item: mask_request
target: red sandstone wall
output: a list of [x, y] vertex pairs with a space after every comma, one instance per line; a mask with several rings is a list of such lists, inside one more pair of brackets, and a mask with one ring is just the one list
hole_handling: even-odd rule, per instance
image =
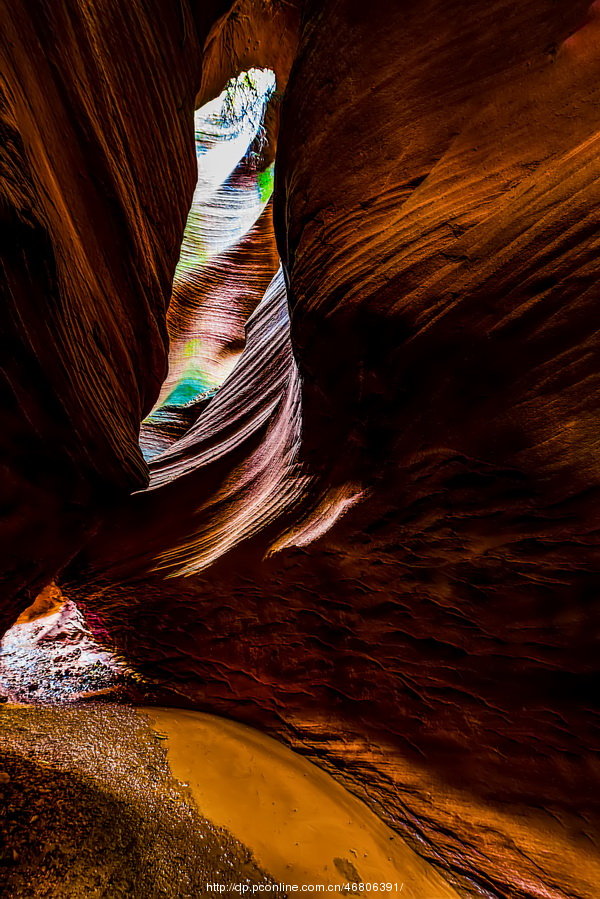
[[[232, 377], [193, 428], [150, 466], [150, 486], [110, 513], [63, 578], [139, 669], [186, 702], [264, 726], [313, 755], [364, 796], [463, 886], [501, 897], [590, 897], [597, 893], [596, 716], [598, 408], [596, 331], [600, 32], [595, 6], [585, 2], [349, 2], [305, 2], [300, 38], [282, 111], [277, 160], [275, 227], [292, 312], [288, 327], [282, 281], [254, 314], [246, 351]], [[20, 514], [9, 520], [7, 585], [38, 581], [65, 561], [99, 504], [90, 484], [127, 490], [143, 484], [134, 427], [158, 389], [163, 368], [161, 318], [183, 221], [190, 185], [189, 112], [199, 51], [191, 21], [157, 7], [160, 32], [146, 21], [131, 66], [96, 82], [97, 103], [89, 108], [90, 83], [13, 48], [68, 28], [65, 22], [18, 20], [9, 59], [15, 85], [31, 79], [30, 98], [47, 80], [47, 142], [28, 135], [41, 125], [24, 96], [9, 96], [11, 178], [27, 155], [26, 186], [11, 188], [9, 220], [34, 231], [36, 246], [20, 235], [10, 278], [11, 333], [37, 372], [25, 401], [29, 419], [7, 414], [6, 455], [26, 483], [47, 445], [59, 456]], [[204, 100], [243, 64], [270, 64], [269, 48], [286, 46], [275, 62], [285, 79], [293, 56], [296, 16], [278, 18], [288, 4], [240, 4], [212, 31], [203, 80]], [[96, 316], [106, 341], [90, 354], [91, 338], [68, 340], [63, 368], [46, 359], [56, 346], [32, 325], [49, 284], [60, 299], [47, 318], [57, 333], [77, 334]], [[154, 89], [159, 128], [152, 146], [134, 86]], [[42, 417], [42, 381], [62, 414]], [[125, 56], [121, 25], [111, 30], [111, 57]], [[77, 451], [62, 450], [68, 422], [77, 426]], [[22, 560], [36, 521], [38, 558]], [[77, 253], [72, 228], [56, 210], [67, 208], [79, 223]], [[33, 448], [31, 466], [16, 462], [23, 441]], [[23, 390], [23, 375], [10, 362], [8, 382]], [[106, 62], [105, 35], [101, 28], [93, 50]], [[48, 260], [42, 282], [27, 258]]]

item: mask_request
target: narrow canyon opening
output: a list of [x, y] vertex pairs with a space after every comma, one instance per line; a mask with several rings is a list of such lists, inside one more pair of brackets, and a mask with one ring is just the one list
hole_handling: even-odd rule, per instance
[[271, 198], [273, 194], [275, 134], [266, 135], [265, 120], [269, 104], [277, 103], [275, 74], [272, 70], [253, 68], [230, 79], [219, 96], [200, 107], [194, 114], [195, 143], [198, 177], [182, 241], [167, 318], [169, 338], [168, 373], [153, 411], [142, 421], [140, 443], [146, 461], [172, 444], [175, 435], [183, 436], [234, 367], [244, 347], [246, 323], [262, 297], [279, 264], [273, 227]]
[[416, 899], [596, 899], [600, 891], [598, 615], [598, 235], [600, 231], [600, 18], [593, 0], [413, 0], [32, 0], [0, 4], [0, 893], [10, 899], [80, 896], [141, 899], [298, 892], [382, 893]]

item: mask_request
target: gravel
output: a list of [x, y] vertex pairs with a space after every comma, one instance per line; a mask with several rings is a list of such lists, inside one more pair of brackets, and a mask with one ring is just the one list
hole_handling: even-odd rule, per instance
[[199, 814], [185, 787], [172, 779], [167, 763], [164, 745], [143, 714], [125, 705], [92, 703], [63, 705], [0, 705], [0, 894], [4, 897], [85, 897], [89, 899], [128, 897], [147, 899], [215, 896], [207, 887], [208, 883], [238, 884], [218, 895], [240, 895], [239, 885], [273, 882], [257, 866], [247, 848]]

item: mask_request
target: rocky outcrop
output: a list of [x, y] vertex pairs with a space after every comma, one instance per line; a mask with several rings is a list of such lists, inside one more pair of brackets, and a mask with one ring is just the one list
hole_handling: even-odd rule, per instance
[[[277, 149], [274, 221], [282, 267], [248, 321], [245, 352], [214, 397], [184, 411], [149, 463], [149, 487], [120, 502], [62, 576], [63, 588], [94, 615], [128, 659], [182, 702], [227, 714], [269, 729], [318, 760], [374, 805], [466, 890], [499, 897], [594, 897], [597, 890], [597, 752], [600, 747], [595, 715], [598, 444], [597, 342], [593, 314], [597, 274], [600, 26], [594, 3], [437, 2], [307, 2], [303, 3], [300, 41], [283, 101]], [[285, 80], [294, 54], [296, 6], [274, 2], [239, 4], [215, 26], [207, 42], [201, 101], [210, 100], [241, 67], [270, 66]], [[133, 422], [150, 409], [129, 383], [143, 371], [132, 362], [113, 401], [132, 428], [113, 427], [109, 440], [133, 453]], [[111, 475], [111, 456], [101, 442], [90, 456], [108, 481], [124, 490], [141, 484]], [[131, 271], [134, 242], [129, 234], [109, 272]], [[165, 358], [161, 355], [144, 389], [156, 397]], [[183, 232], [182, 209], [164, 194], [164, 209]], [[169, 287], [163, 243], [143, 259], [163, 259], [162, 297]], [[75, 470], [85, 473], [85, 416]], [[149, 157], [147, 176], [163, 198], [162, 180]], [[130, 314], [137, 323], [141, 293], [132, 291]], [[106, 355], [115, 374], [122, 365], [117, 350]], [[135, 352], [153, 345], [142, 327]], [[94, 420], [106, 430], [110, 415], [103, 406]], [[279, 112], [268, 119], [273, 141]]]

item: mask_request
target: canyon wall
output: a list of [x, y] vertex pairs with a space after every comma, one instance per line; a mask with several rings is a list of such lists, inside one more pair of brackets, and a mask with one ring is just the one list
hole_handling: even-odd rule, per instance
[[[241, 2], [214, 24], [157, 8], [155, 23], [146, 11], [137, 54], [160, 49], [161, 77], [138, 65], [130, 81], [97, 78], [114, 106], [88, 105], [92, 90], [59, 58], [52, 75], [69, 86], [40, 100], [57, 142], [67, 123], [78, 134], [46, 159], [47, 140], [27, 143], [31, 191], [9, 209], [23, 223], [43, 209], [43, 244], [31, 248], [36, 265], [57, 265], [52, 288], [31, 285], [32, 264], [20, 257], [10, 294], [19, 340], [38, 367], [16, 431], [4, 430], [11, 473], [26, 465], [18, 446], [34, 446], [26, 475], [52, 504], [19, 509], [6, 551], [22, 561], [8, 570], [6, 600], [62, 568], [61, 584], [88, 614], [91, 625], [171, 700], [228, 715], [269, 730], [315, 759], [370, 803], [466, 892], [497, 897], [595, 897], [598, 883], [597, 720], [598, 345], [593, 306], [597, 295], [600, 25], [596, 3], [490, 2], [308, 0], [302, 4]], [[193, 186], [191, 106], [216, 96], [228, 79], [249, 65], [271, 66], [287, 90], [268, 120], [270, 146], [277, 143], [273, 225], [282, 265], [256, 309], [233, 290], [236, 305], [249, 312], [244, 353], [214, 397], [187, 411], [150, 461], [147, 488], [135, 430], [156, 399], [165, 370], [165, 306]], [[14, 84], [48, 76], [41, 58], [26, 59], [14, 49], [34, 27], [28, 20], [13, 36]], [[44, 119], [31, 111], [32, 88], [9, 108], [20, 110], [13, 154]], [[78, 328], [92, 311], [110, 331], [99, 349]], [[43, 322], [61, 329], [62, 340], [42, 340], [38, 307], [47, 295], [58, 297]], [[37, 409], [44, 389], [63, 410], [48, 422]], [[101, 192], [80, 167], [98, 167], [101, 152], [108, 175]], [[24, 542], [37, 521], [39, 550], [24, 568]], [[48, 446], [58, 459], [39, 485], [34, 475]], [[74, 90], [99, 126], [85, 129], [70, 94]], [[70, 219], [57, 213], [59, 197], [79, 224], [76, 252]], [[147, 152], [149, 113], [165, 117], [154, 122], [156, 146]], [[123, 177], [144, 137], [139, 172]], [[268, 270], [249, 252], [258, 281]], [[111, 53], [124, 55], [118, 25]], [[94, 532], [88, 540], [71, 504]], [[148, 104], [146, 78], [159, 94]], [[9, 383], [27, 384], [16, 369]]]
[[165, 374], [167, 341], [165, 315], [188, 206], [194, 186], [192, 118], [200, 68], [200, 40], [190, 11], [166, 1], [121, 3], [104, 0], [93, 4], [68, 2], [2, 3], [2, 225], [3, 229], [1, 429], [2, 461], [2, 623], [7, 626], [26, 602], [77, 551], [105, 509], [135, 489], [145, 487], [148, 477], [138, 444], [139, 421], [153, 405]]

